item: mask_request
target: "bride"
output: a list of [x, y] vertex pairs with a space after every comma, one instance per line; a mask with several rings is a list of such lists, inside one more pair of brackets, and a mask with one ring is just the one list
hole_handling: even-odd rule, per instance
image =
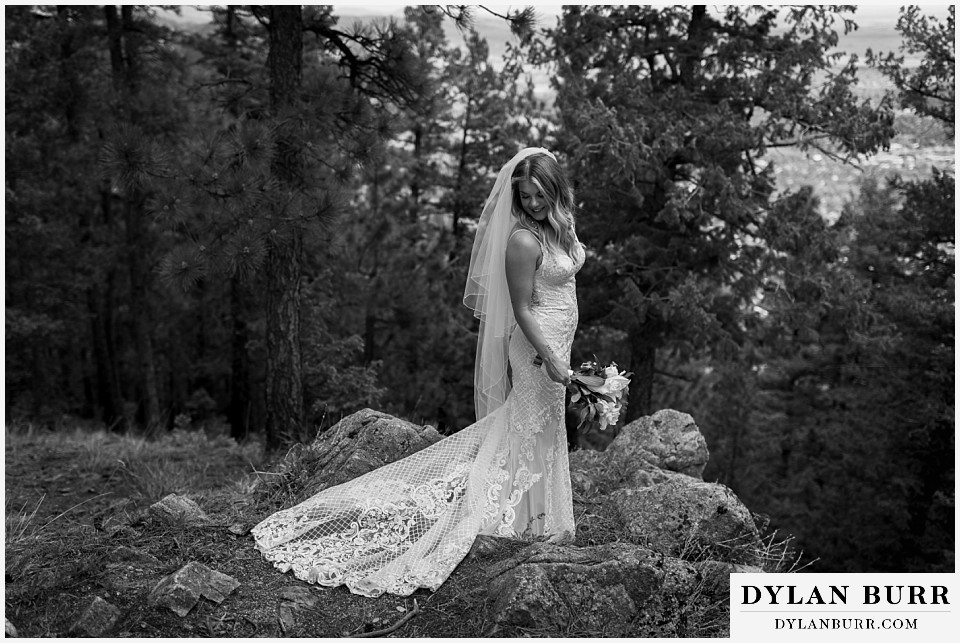
[[298, 505], [273, 514], [252, 529], [259, 550], [282, 571], [292, 570], [297, 578], [326, 586], [346, 585], [353, 593], [374, 597], [386, 592], [406, 596], [419, 588], [437, 589], [465, 556], [479, 533], [514, 538], [545, 537], [554, 540], [572, 540], [574, 524], [564, 419], [564, 385], [569, 383], [569, 355], [578, 320], [575, 277], [586, 255], [573, 230], [573, 190], [552, 153], [542, 148], [525, 148], [501, 169], [483, 208], [473, 248], [464, 302], [480, 320], [475, 376], [476, 423], [423, 450], [340, 485], [324, 490]]

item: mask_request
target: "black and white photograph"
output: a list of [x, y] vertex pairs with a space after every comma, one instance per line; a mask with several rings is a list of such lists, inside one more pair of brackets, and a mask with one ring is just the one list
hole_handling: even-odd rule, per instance
[[[955, 5], [580, 5], [351, 3], [331, 5], [5, 5], [5, 636], [29, 638], [583, 638], [878, 641], [941, 640], [960, 593], [955, 577]], [[736, 603], [755, 612], [751, 636], [734, 616]]]

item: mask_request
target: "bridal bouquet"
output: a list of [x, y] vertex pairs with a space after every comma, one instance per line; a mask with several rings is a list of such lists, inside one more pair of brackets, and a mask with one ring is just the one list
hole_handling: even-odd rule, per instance
[[571, 376], [571, 382], [568, 386], [571, 392], [569, 410], [577, 411], [579, 419], [578, 429], [591, 429], [596, 427], [602, 430], [617, 423], [622, 406], [622, 397], [630, 382], [628, 377], [631, 373], [619, 371], [616, 363], [612, 362], [603, 368], [595, 360], [583, 363]]

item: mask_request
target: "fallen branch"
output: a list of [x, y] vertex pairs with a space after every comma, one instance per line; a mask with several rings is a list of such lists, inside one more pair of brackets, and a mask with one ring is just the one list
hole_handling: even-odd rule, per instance
[[420, 612], [416, 598], [413, 601], [413, 609], [391, 626], [383, 629], [352, 635], [347, 638], [368, 638], [377, 637], [389, 634], [395, 631], [401, 627], [407, 622]]
[[257, 632], [259, 628], [258, 624], [254, 621], [245, 615], [241, 617], [255, 628], [253, 634], [254, 636]]

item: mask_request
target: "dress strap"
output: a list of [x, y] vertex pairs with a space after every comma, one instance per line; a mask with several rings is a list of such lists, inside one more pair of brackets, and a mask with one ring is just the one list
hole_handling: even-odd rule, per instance
[[535, 234], [531, 229], [520, 226], [516, 226], [507, 239], [510, 239], [519, 232], [526, 230], [535, 236], [539, 243], [539, 236]]
[[508, 242], [515, 235], [519, 232], [526, 230], [532, 234], [535, 238], [540, 246], [542, 253], [546, 251], [545, 245], [541, 236], [531, 229], [520, 226], [516, 226], [510, 234], [508, 238]]
[[519, 232], [526, 230], [532, 234], [537, 241], [540, 248], [541, 256], [538, 260], [537, 265], [538, 271], [548, 253], [546, 248], [540, 236], [528, 228], [518, 226], [513, 229], [508, 237], [508, 241]]

